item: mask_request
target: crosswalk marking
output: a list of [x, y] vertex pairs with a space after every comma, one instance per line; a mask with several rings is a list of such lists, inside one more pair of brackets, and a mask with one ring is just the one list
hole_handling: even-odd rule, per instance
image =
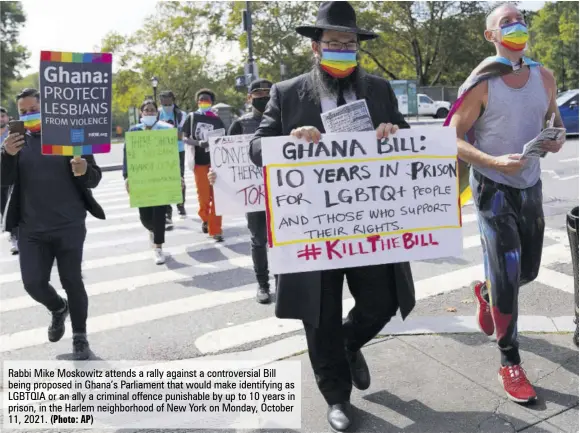
[[[289, 333], [302, 329], [302, 323], [297, 321], [280, 321], [274, 317], [213, 331], [200, 337], [196, 341], [196, 345], [202, 353], [210, 353], [217, 352], [275, 336]], [[440, 275], [420, 280], [415, 282], [416, 299], [420, 300], [432, 296], [457, 290], [475, 280], [482, 280], [484, 273], [483, 265], [480, 264]], [[543, 261], [545, 265], [562, 261], [567, 253], [562, 245], [557, 244], [544, 249], [543, 256]], [[354, 304], [354, 299], [350, 297], [343, 300], [343, 319]], [[573, 279], [568, 276], [569, 280]]]
[[[254, 302], [256, 283], [252, 281], [253, 267], [245, 216], [224, 217], [225, 243], [219, 244], [201, 232], [200, 221], [197, 217], [197, 198], [192, 175], [186, 175], [188, 190], [186, 205], [189, 217], [180, 220], [174, 210], [175, 230], [166, 232], [165, 252], [169, 257], [165, 266], [155, 266], [147, 232], [140, 223], [138, 210], [129, 208], [129, 200], [119, 172], [104, 173], [102, 184], [93, 192], [108, 216], [104, 221], [88, 217], [83, 269], [90, 306], [88, 328], [89, 335], [105, 335], [118, 329], [133, 330], [133, 335], [147, 335], [153, 344], [163, 346], [166, 335], [162, 333], [187, 318], [195, 324], [197, 313], [209, 320], [187, 330], [191, 333], [189, 356], [214, 354], [248, 345], [252, 350], [229, 355], [236, 359], [278, 359], [291, 350], [286, 356], [306, 348], [304, 335], [288, 337], [289, 333], [302, 330], [301, 321], [281, 320], [274, 317], [272, 307], [262, 306]], [[0, 339], [0, 353], [37, 350], [38, 358], [46, 358], [45, 352], [57, 346], [47, 344], [44, 308], [31, 299], [22, 288], [17, 256], [9, 255], [4, 238], [0, 238], [0, 311], [3, 315]], [[459, 268], [430, 261], [411, 264], [420, 267], [421, 278], [415, 281], [417, 300], [456, 290], [483, 276], [481, 254], [469, 249], [480, 250], [480, 240], [473, 206], [465, 206], [462, 213], [464, 258], [468, 263]], [[546, 228], [546, 237], [553, 242], [544, 248], [542, 266], [538, 282], [567, 293], [573, 288], [572, 277], [545, 267], [555, 263], [571, 263], [566, 231]], [[402, 329], [395, 320], [383, 332], [412, 332], [430, 323], [412, 315]], [[568, 317], [552, 318], [552, 329], [569, 329]], [[354, 300], [348, 297], [343, 300], [344, 314], [354, 305]], [[56, 289], [63, 292], [55, 269], [51, 278]], [[430, 329], [451, 328], [450, 323], [438, 325], [433, 322]], [[260, 343], [267, 338], [276, 340], [265, 345]], [[460, 319], [456, 324], [472, 330]], [[69, 323], [64, 341], [70, 337]], [[119, 298], [125, 306], [118, 311]], [[169, 341], [169, 345], [182, 343]]]
[[[250, 288], [238, 288], [198, 295], [143, 307], [88, 318], [87, 329], [91, 334], [139, 324], [145, 322], [169, 317], [215, 307], [221, 305], [248, 299], [255, 295], [255, 288], [253, 284]], [[47, 333], [46, 326], [33, 329], [0, 336], [0, 353], [46, 343]], [[72, 338], [70, 327], [68, 327], [64, 338]]]

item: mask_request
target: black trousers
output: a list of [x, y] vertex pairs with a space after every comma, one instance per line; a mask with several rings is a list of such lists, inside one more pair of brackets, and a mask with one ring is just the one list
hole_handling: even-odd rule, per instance
[[[6, 208], [8, 197], [8, 195], [10, 187], [8, 186], [2, 186], [4, 187], [0, 187], [0, 216], [3, 216]], [[17, 234], [17, 229], [13, 229], [11, 232], [12, 236]]]
[[[352, 388], [352, 381], [345, 350], [357, 352], [381, 330], [397, 312], [398, 304], [392, 271], [389, 265], [379, 265], [326, 271], [322, 271], [322, 295], [319, 327], [315, 327], [304, 322], [310, 359], [320, 392], [329, 405], [335, 404], [349, 400]], [[349, 288], [356, 304], [351, 310], [343, 324], [342, 313], [342, 289], [345, 274]]]
[[56, 259], [61, 284], [67, 295], [69, 306], [73, 333], [85, 333], [88, 309], [88, 298], [82, 278], [81, 269], [84, 243], [86, 236], [86, 228], [84, 223], [80, 226], [40, 233], [35, 233], [20, 229], [18, 244], [20, 252], [20, 264], [22, 280], [26, 291], [34, 300], [42, 304], [50, 311], [57, 311], [63, 308], [64, 302], [50, 283], [51, 270]]
[[251, 235], [251, 251], [255, 274], [259, 286], [263, 288], [269, 288], [269, 276], [267, 252], [267, 244], [266, 211], [261, 211], [259, 212], [246, 213], [248, 228]]
[[157, 245], [165, 244], [165, 228], [166, 206], [155, 206], [153, 207], [139, 208], [140, 219], [144, 227], [151, 232], [153, 232], [153, 243]]
[[[185, 169], [185, 151], [181, 151], [183, 152], [179, 152], [180, 166], [181, 175], [182, 179], [184, 177]], [[183, 182], [182, 189], [182, 203], [179, 205], [184, 205], [184, 204], [186, 200], [186, 186], [185, 182]], [[173, 211], [171, 205], [167, 205], [166, 208], [166, 213], [167, 217], [172, 217]]]

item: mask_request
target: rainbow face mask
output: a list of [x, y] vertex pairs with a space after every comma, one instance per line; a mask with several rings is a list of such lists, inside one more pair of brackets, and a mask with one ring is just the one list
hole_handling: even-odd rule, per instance
[[357, 66], [356, 51], [333, 50], [323, 49], [320, 64], [323, 70], [333, 77], [338, 78], [344, 78], [350, 75]]
[[25, 129], [32, 133], [36, 133], [40, 132], [41, 128], [41, 116], [40, 112], [35, 112], [33, 113], [29, 113], [25, 115], [19, 115], [19, 119], [24, 122]]
[[501, 32], [501, 44], [505, 47], [513, 51], [520, 51], [524, 50], [528, 41], [529, 37], [528, 31], [526, 25], [518, 22], [505, 25], [500, 28]]
[[204, 113], [209, 111], [211, 108], [211, 103], [206, 101], [201, 101], [198, 103], [198, 107], [200, 111]]

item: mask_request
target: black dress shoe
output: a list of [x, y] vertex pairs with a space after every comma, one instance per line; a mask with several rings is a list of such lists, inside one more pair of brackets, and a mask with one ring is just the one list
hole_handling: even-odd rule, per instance
[[329, 405], [327, 413], [327, 419], [330, 426], [333, 431], [338, 432], [344, 432], [350, 427], [351, 423], [351, 408], [349, 402], [339, 403], [340, 404]]
[[347, 359], [349, 364], [351, 375], [352, 382], [355, 387], [360, 390], [365, 390], [369, 388], [371, 382], [369, 369], [364, 357], [360, 350], [356, 352], [351, 352], [347, 350]]

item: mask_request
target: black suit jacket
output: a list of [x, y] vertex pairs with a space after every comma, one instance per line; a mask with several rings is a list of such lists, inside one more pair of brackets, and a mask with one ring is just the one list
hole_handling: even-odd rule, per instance
[[[271, 90], [271, 97], [266, 109], [261, 123], [250, 145], [250, 158], [257, 166], [262, 166], [262, 148], [261, 137], [288, 136], [293, 129], [303, 126], [315, 126], [320, 132], [325, 133], [322, 123], [320, 103], [314, 95], [311, 72], [286, 81], [275, 84]], [[277, 317], [303, 320], [315, 326], [319, 324], [321, 288], [321, 272], [306, 272], [302, 273], [284, 274], [278, 276], [276, 312]], [[357, 99], [365, 99], [375, 128], [382, 123], [391, 123], [403, 128], [411, 128], [398, 109], [398, 102], [390, 84], [385, 79], [371, 75], [359, 70], [357, 81]], [[409, 262], [386, 265], [392, 269], [393, 281], [386, 281], [387, 290], [396, 290], [401, 316], [405, 318], [415, 306], [414, 286]]]
[[[19, 154], [12, 156], [2, 150], [0, 157], [0, 184], [3, 186], [11, 186], [8, 198], [2, 225], [5, 231], [11, 231], [18, 226], [21, 216], [20, 193], [19, 168]], [[92, 155], [87, 155], [82, 157], [87, 161], [87, 172], [82, 176], [74, 176], [71, 169], [70, 164], [72, 157], [60, 156], [46, 156], [53, 158], [61, 158], [63, 169], [69, 172], [85, 205], [86, 210], [96, 218], [104, 220], [106, 218], [103, 209], [94, 198], [91, 189], [97, 187], [102, 177], [102, 173], [95, 160]]]

